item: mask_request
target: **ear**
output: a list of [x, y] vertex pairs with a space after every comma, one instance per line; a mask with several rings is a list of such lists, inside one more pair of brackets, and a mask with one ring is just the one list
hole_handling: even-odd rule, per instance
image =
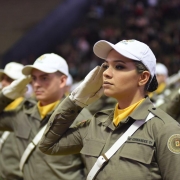
[[141, 73], [139, 79], [138, 85], [141, 86], [145, 86], [145, 85], [148, 81], [150, 77], [151, 76], [149, 71], [145, 71]]
[[64, 88], [66, 86], [67, 76], [65, 75], [61, 75], [59, 78], [60, 84], [59, 82], [59, 87], [62, 88]]

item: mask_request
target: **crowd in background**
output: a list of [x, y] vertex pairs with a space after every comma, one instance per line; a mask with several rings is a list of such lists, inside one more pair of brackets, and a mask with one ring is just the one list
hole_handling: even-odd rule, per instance
[[[172, 1], [164, 0], [97, 0], [95, 5], [91, 6], [84, 19], [77, 28], [75, 28], [66, 40], [66, 41], [60, 44], [56, 47], [54, 47], [54, 52], [60, 55], [66, 59], [70, 68], [70, 72], [76, 82], [83, 79], [90, 70], [101, 62], [93, 53], [92, 48], [95, 42], [101, 39], [107, 40], [113, 43], [115, 43], [122, 39], [136, 39], [145, 43], [148, 44], [155, 54], [158, 62], [165, 64], [169, 71], [169, 75], [177, 73], [180, 68], [180, 46], [179, 42], [180, 22], [180, 18], [179, 14], [180, 4], [180, 0], [170, 0]], [[27, 62], [32, 64], [35, 59], [33, 56]]]

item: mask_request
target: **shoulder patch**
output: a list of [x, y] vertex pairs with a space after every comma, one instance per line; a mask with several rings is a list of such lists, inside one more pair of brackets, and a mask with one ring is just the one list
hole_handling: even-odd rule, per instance
[[169, 138], [167, 143], [168, 149], [172, 152], [176, 154], [180, 154], [180, 134], [175, 134], [173, 135]]

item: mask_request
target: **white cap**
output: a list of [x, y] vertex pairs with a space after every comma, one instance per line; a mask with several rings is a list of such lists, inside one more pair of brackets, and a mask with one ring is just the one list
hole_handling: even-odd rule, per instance
[[156, 74], [168, 76], [168, 70], [165, 65], [161, 63], [157, 63], [156, 66]]
[[24, 66], [22, 64], [15, 62], [11, 62], [7, 64], [6, 65], [4, 69], [0, 69], [0, 80], [3, 74], [5, 74], [9, 77], [14, 80], [20, 78], [23, 74], [22, 75], [22, 70]]
[[68, 76], [69, 72], [67, 62], [60, 56], [56, 54], [52, 53], [48, 54], [45, 54], [36, 59], [36, 60], [33, 65], [26, 65], [23, 69], [22, 71], [24, 75], [30, 75], [33, 68], [37, 69], [46, 73], [53, 73], [59, 71], [67, 76]]
[[151, 78], [153, 78], [155, 74], [156, 64], [156, 60], [155, 56], [149, 47], [145, 44], [139, 41], [132, 39], [134, 40], [123, 40], [117, 43], [118, 44], [113, 44], [107, 41], [103, 40], [101, 40], [94, 44], [93, 50], [96, 56], [100, 57], [98, 58], [106, 59], [109, 52], [113, 49], [122, 55], [133, 60], [140, 61], [144, 64], [149, 71], [151, 75]]

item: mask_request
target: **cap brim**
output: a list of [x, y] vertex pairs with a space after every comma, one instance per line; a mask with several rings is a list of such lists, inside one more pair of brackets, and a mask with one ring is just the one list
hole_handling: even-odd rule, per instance
[[7, 72], [6, 72], [2, 69], [0, 69], [0, 80], [2, 80], [2, 75], [5, 74], [6, 75], [13, 80], [15, 79], [12, 75]]
[[101, 40], [96, 43], [95, 44], [93, 48], [93, 50], [96, 56], [100, 57], [98, 58], [106, 59], [108, 55], [109, 52], [113, 49], [123, 56], [133, 60], [137, 60], [140, 61], [139, 59], [127, 51], [118, 46], [116, 46], [113, 44], [109, 42], [104, 40]]
[[58, 70], [53, 70], [47, 69], [45, 70], [44, 68], [35, 66], [33, 65], [29, 65], [25, 66], [22, 70], [22, 73], [25, 75], [31, 75], [32, 69], [36, 69], [43, 72], [48, 73], [53, 73], [57, 71]]

